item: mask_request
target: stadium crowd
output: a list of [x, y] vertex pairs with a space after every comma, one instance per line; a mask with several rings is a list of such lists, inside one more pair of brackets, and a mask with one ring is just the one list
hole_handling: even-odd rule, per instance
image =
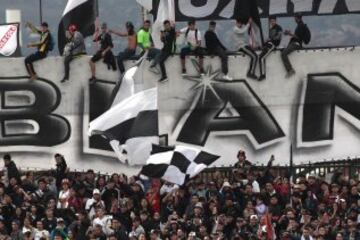
[[22, 176], [10, 154], [3, 155], [4, 168], [0, 185], [0, 239], [27, 240], [54, 239], [81, 240], [152, 239], [180, 239], [249, 239], [328, 240], [360, 240], [360, 183], [358, 178], [350, 179], [337, 170], [329, 181], [314, 175], [298, 176], [294, 184], [290, 184], [288, 176], [277, 176], [272, 165], [274, 158], [271, 158], [266, 168], [261, 170], [247, 161], [245, 151], [239, 151], [236, 164], [230, 177], [225, 177], [221, 172], [216, 172], [206, 179], [200, 176], [187, 182], [185, 186], [180, 186], [154, 179], [147, 179], [137, 176], [128, 177], [121, 173], [108, 176], [95, 174], [91, 169], [83, 173], [71, 173], [63, 156], [59, 154], [55, 155], [56, 169], [35, 177], [36, 173], [28, 171]]

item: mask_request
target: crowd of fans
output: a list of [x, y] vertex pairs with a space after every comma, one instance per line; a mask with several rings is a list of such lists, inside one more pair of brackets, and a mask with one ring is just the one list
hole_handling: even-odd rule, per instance
[[239, 150], [237, 163], [232, 170], [231, 176], [226, 177], [220, 172], [216, 172], [206, 179], [200, 176], [187, 182], [184, 186], [180, 186], [154, 179], [146, 179], [139, 176], [128, 177], [121, 173], [108, 176], [98, 175], [92, 170], [82, 173], [71, 173], [63, 156], [59, 154], [55, 155], [56, 169], [35, 178], [34, 172], [27, 172], [23, 176], [18, 170], [14, 160], [8, 154], [3, 156], [4, 168], [0, 185], [0, 239], [27, 240], [53, 239], [84, 240], [149, 239], [153, 240], [164, 239], [228, 239], [232, 240], [239, 239], [338, 240], [360, 240], [360, 179], [349, 178], [337, 170], [333, 175], [331, 181], [326, 181], [320, 177], [313, 175], [297, 177], [294, 184], [290, 184], [288, 176], [277, 176], [272, 165], [275, 158], [271, 158], [266, 168], [256, 168], [246, 158], [245, 152]]
[[[181, 29], [176, 29], [175, 23], [165, 19], [161, 32], [157, 37], [162, 43], [162, 48], [156, 46], [153, 40], [154, 35], [150, 20], [145, 20], [142, 27], [136, 32], [133, 22], [125, 22], [126, 31], [111, 30], [106, 23], [96, 24], [93, 41], [99, 43], [99, 48], [89, 62], [91, 73], [90, 84], [96, 83], [96, 62], [102, 60], [110, 70], [116, 71], [118, 67], [122, 75], [125, 71], [124, 61], [134, 58], [138, 48], [141, 56], [145, 55], [151, 60], [150, 71], [156, 74], [161, 74], [160, 83], [168, 81], [165, 65], [166, 60], [177, 52], [180, 52], [182, 76], [187, 76], [186, 61], [187, 55], [194, 55], [199, 58], [198, 65], [200, 74], [205, 74], [203, 60], [205, 55], [218, 56], [221, 60], [222, 80], [233, 81], [232, 77], [228, 75], [228, 56], [231, 52], [223, 45], [216, 31], [216, 21], [210, 21], [209, 26], [203, 37], [202, 30], [198, 29], [195, 20], [189, 20], [187, 26]], [[303, 48], [303, 44], [308, 44], [311, 40], [311, 31], [303, 21], [301, 14], [297, 13], [294, 18], [297, 25], [294, 31], [284, 30], [277, 22], [276, 16], [269, 16], [269, 34], [262, 47], [256, 36], [252, 18], [246, 17], [239, 17], [233, 27], [233, 40], [237, 47], [236, 52], [240, 52], [250, 58], [249, 67], [247, 73], [248, 78], [261, 81], [266, 79], [266, 69], [265, 60], [280, 44], [283, 35], [290, 36], [289, 46], [282, 50], [281, 57], [288, 78], [294, 75], [295, 71], [289, 59], [289, 55], [295, 51]], [[29, 43], [28, 47], [37, 48], [36, 52], [25, 58], [25, 65], [31, 79], [34, 80], [38, 78], [34, 68], [33, 63], [47, 57], [48, 52], [53, 51], [55, 43], [47, 23], [43, 22], [38, 29], [30, 23], [26, 24], [33, 32], [40, 35], [40, 40], [35, 43]], [[83, 36], [76, 25], [70, 24], [65, 34], [67, 42], [64, 48], [59, 50], [64, 57], [65, 74], [61, 82], [69, 81], [70, 65], [71, 61], [86, 54], [86, 49]], [[116, 56], [112, 53], [113, 45], [112, 35], [127, 38], [127, 47]], [[176, 40], [180, 37], [184, 38], [181, 44]], [[259, 56], [255, 50], [261, 50]], [[259, 74], [255, 73], [259, 67]]]

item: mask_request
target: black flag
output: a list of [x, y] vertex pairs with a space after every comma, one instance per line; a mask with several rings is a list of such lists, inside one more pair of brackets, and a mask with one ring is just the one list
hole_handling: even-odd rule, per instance
[[98, 7], [97, 0], [69, 0], [64, 11], [63, 16], [58, 28], [58, 48], [60, 53], [62, 55], [64, 47], [66, 43], [66, 38], [65, 34], [67, 29], [70, 24], [75, 24], [79, 32], [81, 32], [84, 37], [90, 36], [94, 33], [95, 27], [95, 21], [98, 15]]

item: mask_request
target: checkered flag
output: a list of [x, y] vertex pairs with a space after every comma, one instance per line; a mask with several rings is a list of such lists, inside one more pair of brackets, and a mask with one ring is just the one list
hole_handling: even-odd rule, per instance
[[160, 178], [167, 181], [175, 184], [182, 185], [186, 182], [186, 180], [194, 177], [217, 160], [220, 157], [197, 149], [183, 146], [169, 147], [163, 147], [156, 145], [152, 145], [152, 152], [150, 157], [147, 161], [147, 165], [142, 168], [140, 174], [153, 178]]

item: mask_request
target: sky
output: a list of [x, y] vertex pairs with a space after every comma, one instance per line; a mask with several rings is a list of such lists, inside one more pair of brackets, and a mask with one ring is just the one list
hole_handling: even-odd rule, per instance
[[[333, 16], [324, 16], [304, 17], [304, 20], [308, 25], [312, 32], [312, 42], [308, 45], [311, 47], [348, 46], [360, 45], [360, 14]], [[131, 20], [137, 27], [141, 27], [141, 9], [135, 0], [99, 0], [99, 8], [100, 20], [107, 22], [110, 28], [124, 30], [124, 22]], [[39, 4], [40, 0], [1, 0], [0, 9], [0, 23], [5, 22], [5, 9], [20, 9], [22, 13], [22, 22], [30, 21], [38, 25], [40, 21], [39, 12]], [[43, 6], [43, 20], [48, 22], [51, 28], [52, 34], [56, 37], [58, 25], [61, 19], [62, 13], [68, 0], [42, 0]], [[220, 21], [217, 26], [217, 31], [222, 38], [221, 39], [224, 43], [231, 50], [234, 46], [231, 29], [234, 21]], [[24, 47], [27, 43], [38, 40], [28, 30], [22, 27], [22, 40]], [[294, 30], [295, 24], [292, 18], [279, 18], [278, 22], [285, 29], [289, 29]], [[114, 37], [115, 53], [119, 52], [126, 44], [126, 40], [118, 37]], [[86, 39], [88, 54], [93, 54], [96, 50], [90, 39]], [[267, 19], [262, 19], [265, 38], [267, 34]], [[207, 22], [201, 22], [198, 27], [205, 33]], [[25, 56], [34, 50], [22, 47], [22, 52]], [[286, 46], [288, 39], [284, 38], [281, 45]], [[184, 23], [177, 23], [179, 28], [184, 26]], [[51, 53], [53, 56], [58, 54], [57, 50]]]

